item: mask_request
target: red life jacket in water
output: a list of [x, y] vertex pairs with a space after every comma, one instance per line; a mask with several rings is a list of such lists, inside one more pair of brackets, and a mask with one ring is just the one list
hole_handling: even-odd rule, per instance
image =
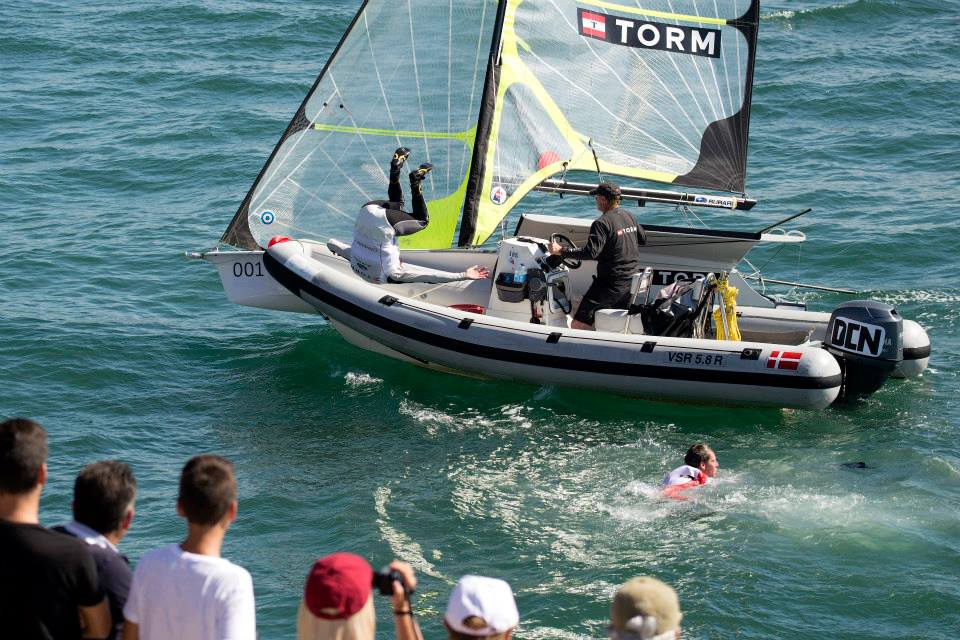
[[661, 484], [663, 494], [667, 497], [679, 500], [686, 500], [687, 498], [681, 494], [688, 490], [705, 484], [709, 481], [709, 477], [702, 471], [694, 467], [687, 465], [682, 465], [665, 476]]

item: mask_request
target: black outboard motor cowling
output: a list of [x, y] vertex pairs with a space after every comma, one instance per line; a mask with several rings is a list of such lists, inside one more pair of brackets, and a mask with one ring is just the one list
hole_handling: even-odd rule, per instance
[[840, 397], [845, 398], [873, 393], [884, 383], [890, 374], [903, 359], [903, 320], [892, 305], [870, 300], [844, 302], [834, 310], [828, 323], [823, 345], [839, 362], [843, 375]]

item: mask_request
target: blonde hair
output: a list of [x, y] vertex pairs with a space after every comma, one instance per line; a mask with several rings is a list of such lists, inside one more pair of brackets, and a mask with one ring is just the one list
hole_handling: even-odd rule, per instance
[[374, 640], [375, 634], [375, 616], [373, 598], [369, 596], [363, 608], [347, 619], [331, 620], [316, 617], [306, 606], [302, 598], [299, 606], [297, 626], [297, 640]]

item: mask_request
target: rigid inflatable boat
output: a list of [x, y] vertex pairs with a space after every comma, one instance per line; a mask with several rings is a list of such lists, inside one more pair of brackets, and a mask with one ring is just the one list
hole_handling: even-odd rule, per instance
[[[651, 0], [628, 4], [574, 0], [463, 0], [448, 8], [426, 0], [366, 0], [282, 136], [214, 250], [190, 254], [215, 264], [231, 302], [276, 310], [322, 314], [351, 344], [424, 367], [453, 373], [611, 392], [633, 397], [716, 404], [816, 408], [879, 389], [889, 377], [916, 377], [927, 367], [931, 345], [924, 329], [885, 303], [859, 299], [819, 312], [756, 290], [740, 270], [747, 252], [759, 243], [795, 244], [805, 240], [803, 233], [782, 230], [791, 217], [757, 232], [683, 226], [644, 225], [643, 269], [633, 276], [631, 308], [598, 311], [595, 332], [570, 329], [571, 314], [595, 274], [596, 263], [564, 264], [546, 255], [551, 238], [577, 245], [585, 241], [592, 220], [549, 213], [591, 210], [585, 194], [610, 176], [621, 182], [624, 201], [678, 212], [688, 221], [692, 212], [746, 215], [757, 203], [745, 193], [746, 157], [759, 12], [759, 0]], [[383, 167], [397, 146], [410, 147], [413, 158], [435, 165], [424, 184], [431, 220], [427, 229], [399, 240], [403, 262], [457, 273], [476, 263], [487, 266], [492, 279], [441, 284], [370, 284], [351, 272], [349, 254], [355, 216], [363, 203], [385, 197], [387, 178]]]

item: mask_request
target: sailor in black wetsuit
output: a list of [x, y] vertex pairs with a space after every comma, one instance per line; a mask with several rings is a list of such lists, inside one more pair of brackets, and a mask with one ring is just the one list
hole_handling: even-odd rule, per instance
[[409, 174], [412, 195], [413, 213], [404, 211], [403, 193], [399, 183], [400, 172], [410, 152], [406, 147], [397, 148], [391, 162], [388, 195], [389, 200], [377, 200], [363, 204], [356, 221], [354, 238], [351, 250], [351, 265], [354, 272], [367, 281], [378, 284], [406, 282], [442, 283], [470, 279], [482, 279], [488, 277], [488, 268], [478, 265], [469, 268], [464, 272], [450, 272], [407, 264], [401, 261], [397, 238], [419, 232], [429, 226], [429, 214], [422, 192], [422, 182], [432, 168], [427, 162]]
[[646, 244], [645, 232], [632, 215], [620, 207], [621, 189], [616, 183], [603, 182], [589, 193], [595, 196], [597, 209], [603, 213], [591, 226], [586, 244], [581, 249], [566, 249], [551, 241], [550, 254], [570, 258], [597, 261], [597, 271], [595, 279], [584, 295], [570, 327], [578, 329], [593, 329], [595, 311], [606, 308], [625, 309], [629, 307], [631, 277], [640, 268], [639, 247]]

